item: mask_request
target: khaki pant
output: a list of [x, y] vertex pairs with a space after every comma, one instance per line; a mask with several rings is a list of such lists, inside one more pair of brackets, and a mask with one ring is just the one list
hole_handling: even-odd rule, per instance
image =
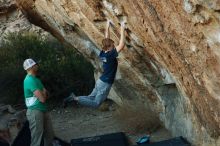
[[29, 122], [29, 126], [31, 133], [31, 146], [40, 146], [42, 138], [44, 139], [44, 146], [50, 146], [52, 145], [52, 141], [54, 137], [54, 133], [50, 116], [48, 112], [42, 112], [38, 110], [34, 110], [28, 109], [26, 114]]

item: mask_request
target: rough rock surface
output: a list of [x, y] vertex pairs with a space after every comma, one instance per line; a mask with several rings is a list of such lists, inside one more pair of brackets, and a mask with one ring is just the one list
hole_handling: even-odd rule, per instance
[[[152, 108], [160, 117], [164, 124], [175, 136], [182, 135], [195, 145], [220, 145], [220, 67], [220, 53], [218, 49], [220, 45], [220, 27], [219, 23], [220, 17], [220, 0], [214, 0], [211, 1], [203, 0], [118, 0], [16, 0], [18, 6], [27, 17], [30, 22], [44, 29], [52, 34], [61, 41], [70, 44], [76, 48], [87, 58], [91, 61], [96, 68], [96, 75], [98, 76], [100, 72], [100, 66], [97, 54], [101, 47], [101, 41], [104, 36], [104, 29], [107, 18], [111, 18], [115, 25], [111, 32], [111, 36], [116, 43], [119, 41], [119, 22], [124, 19], [127, 19], [128, 25], [126, 41], [126, 49], [120, 54], [119, 61], [119, 68], [114, 86], [111, 92], [111, 96], [116, 102], [120, 104], [128, 100], [133, 102], [133, 106], [136, 106], [136, 101], [141, 101]], [[144, 114], [144, 110], [139, 112]]]
[[30, 31], [42, 34], [43, 35], [47, 35], [49, 34], [42, 29], [30, 23], [27, 19], [17, 7], [17, 6], [15, 1], [7, 0], [0, 0], [0, 46], [1, 44], [1, 43], [7, 35], [8, 34], [14, 32], [26, 31]]
[[19, 132], [22, 128], [24, 123], [25, 123], [26, 119], [26, 110], [21, 110], [23, 109], [17, 110], [16, 110], [9, 105], [4, 105], [0, 104], [0, 141], [3, 141], [9, 143], [13, 143], [13, 142], [17, 136]]

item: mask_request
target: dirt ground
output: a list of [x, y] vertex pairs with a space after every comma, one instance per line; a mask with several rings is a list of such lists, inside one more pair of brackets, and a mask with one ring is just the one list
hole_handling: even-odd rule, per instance
[[[131, 144], [135, 144], [135, 141], [147, 133], [135, 133], [131, 131], [124, 131], [123, 129], [118, 122], [116, 118], [114, 118], [114, 112], [116, 112], [117, 108], [115, 107], [109, 110], [105, 111], [103, 111], [96, 109], [73, 105], [69, 105], [66, 109], [60, 108], [56, 108], [51, 111], [51, 115], [56, 136], [68, 142], [72, 139], [95, 136], [105, 134], [117, 132], [125, 132]], [[167, 139], [171, 138], [171, 134], [164, 128], [160, 128], [155, 132], [151, 134], [151, 139], [150, 137], [151, 142], [164, 140]]]

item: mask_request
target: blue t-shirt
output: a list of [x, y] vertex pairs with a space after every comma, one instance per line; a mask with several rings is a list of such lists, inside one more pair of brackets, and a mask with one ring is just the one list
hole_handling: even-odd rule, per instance
[[112, 50], [105, 53], [104, 51], [101, 51], [99, 56], [103, 63], [103, 67], [104, 71], [100, 78], [103, 82], [106, 82], [110, 84], [113, 84], [117, 70], [118, 63], [117, 59], [118, 53], [116, 49], [115, 48], [113, 49]]

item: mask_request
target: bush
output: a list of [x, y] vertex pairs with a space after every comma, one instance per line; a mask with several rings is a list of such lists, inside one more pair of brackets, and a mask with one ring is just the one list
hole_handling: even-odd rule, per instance
[[5, 37], [4, 41], [0, 47], [0, 82], [1, 102], [13, 104], [23, 101], [23, 80], [26, 74], [26, 73], [23, 69], [23, 61], [27, 58], [32, 58], [35, 60], [39, 61], [40, 68], [39, 73], [41, 79], [53, 98], [58, 99], [68, 96], [70, 92], [74, 91], [78, 95], [85, 95], [89, 93], [93, 87], [94, 82], [93, 69], [92, 65], [84, 59], [82, 55], [78, 53], [75, 49], [65, 46], [53, 38], [49, 37], [44, 38], [35, 33], [26, 32], [20, 33], [12, 33]]

